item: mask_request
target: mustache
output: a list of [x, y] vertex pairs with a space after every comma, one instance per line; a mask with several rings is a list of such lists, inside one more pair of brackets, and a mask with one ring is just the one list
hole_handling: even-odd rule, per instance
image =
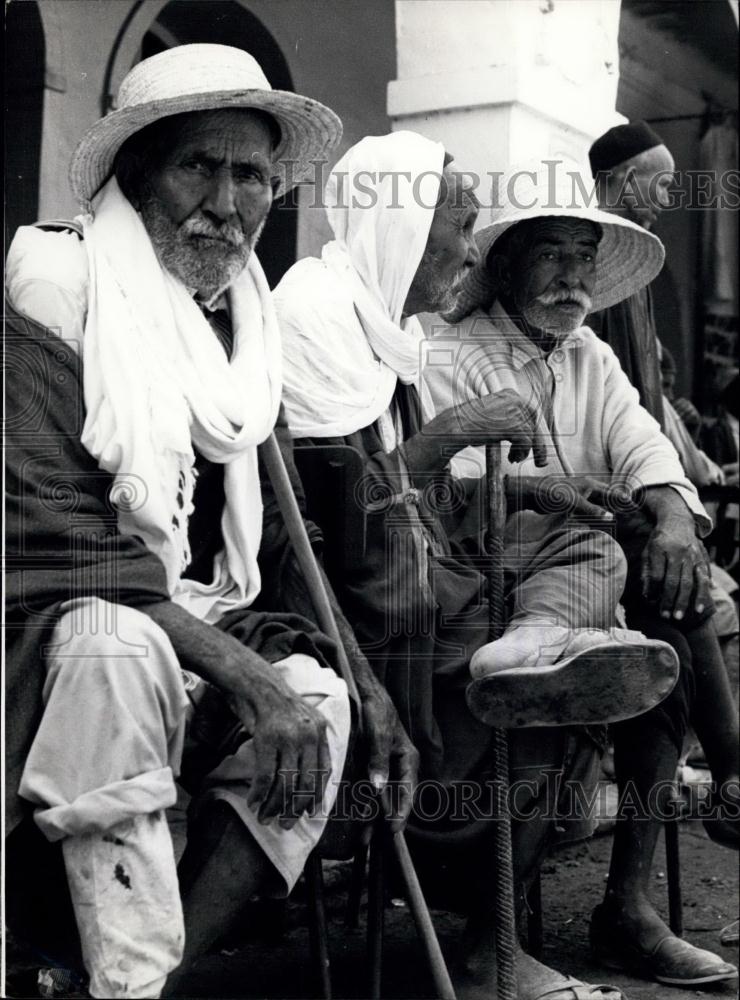
[[592, 298], [580, 289], [573, 289], [568, 291], [546, 292], [537, 297], [535, 301], [544, 306], [549, 306], [561, 304], [575, 304], [586, 310], [591, 310]]
[[187, 237], [206, 237], [226, 243], [234, 247], [239, 248], [245, 244], [247, 238], [243, 230], [228, 223], [224, 223], [219, 226], [202, 217], [188, 218], [180, 227], [181, 233]]

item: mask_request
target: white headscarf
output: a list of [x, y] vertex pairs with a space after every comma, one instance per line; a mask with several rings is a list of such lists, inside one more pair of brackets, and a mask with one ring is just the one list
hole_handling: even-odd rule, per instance
[[[95, 215], [82, 218], [89, 269], [89, 303], [83, 343], [84, 390], [86, 417], [81, 440], [103, 469], [115, 475], [112, 500], [117, 506], [120, 530], [140, 536], [165, 565], [170, 593], [200, 618], [215, 618], [233, 606], [250, 604], [261, 588], [257, 559], [262, 529], [262, 504], [256, 448], [269, 435], [277, 417], [281, 392], [280, 338], [267, 283], [255, 253], [228, 292], [235, 343], [230, 361], [197, 304], [182, 283], [161, 267], [141, 219], [112, 178], [95, 200]], [[210, 586], [179, 578], [190, 561], [187, 530], [194, 485], [194, 445], [207, 459], [225, 465], [224, 480], [226, 503], [222, 518], [224, 548], [214, 568], [214, 580]]]
[[351, 148], [332, 170], [325, 192], [327, 217], [336, 238], [323, 248], [321, 259], [311, 258], [298, 262], [284, 277], [273, 294], [283, 341], [284, 403], [293, 436], [344, 436], [370, 425], [387, 410], [399, 379], [406, 384], [418, 382], [424, 333], [416, 317], [402, 318], [403, 308], [426, 245], [439, 192], [444, 160], [444, 146], [412, 132], [402, 131], [379, 137], [367, 137]]

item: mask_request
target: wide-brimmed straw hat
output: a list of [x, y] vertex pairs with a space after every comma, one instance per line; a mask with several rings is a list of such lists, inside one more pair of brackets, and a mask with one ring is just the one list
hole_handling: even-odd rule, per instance
[[126, 76], [120, 86], [115, 109], [93, 125], [82, 138], [73, 156], [70, 168], [70, 183], [75, 197], [86, 207], [111, 174], [115, 156], [125, 140], [156, 120], [185, 112], [238, 108], [255, 109], [271, 114], [281, 128], [281, 139], [273, 155], [275, 161], [291, 162], [276, 193], [281, 194], [307, 177], [311, 170], [311, 161], [328, 155], [337, 146], [342, 134], [341, 121], [335, 113], [316, 100], [289, 92], [272, 89], [257, 61], [248, 53], [235, 47], [212, 44], [191, 44], [172, 48], [140, 62]]
[[482, 259], [465, 277], [455, 308], [444, 317], [455, 323], [477, 308], [489, 308], [497, 292], [487, 266], [488, 257], [497, 240], [510, 228], [520, 222], [550, 217], [597, 222], [603, 229], [596, 260], [596, 282], [592, 298], [594, 311], [606, 308], [628, 297], [652, 281], [661, 270], [665, 255], [664, 246], [655, 235], [624, 218], [601, 211], [598, 207], [592, 179], [577, 164], [553, 159], [526, 164], [513, 168], [500, 178], [493, 192], [490, 213], [491, 222], [478, 230], [475, 237]]

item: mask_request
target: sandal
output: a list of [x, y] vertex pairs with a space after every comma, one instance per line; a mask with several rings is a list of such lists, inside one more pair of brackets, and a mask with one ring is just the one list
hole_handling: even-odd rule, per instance
[[487, 725], [508, 728], [540, 726], [566, 726], [595, 724], [620, 721], [642, 714], [661, 702], [671, 691], [678, 677], [678, 656], [669, 644], [654, 639], [640, 643], [606, 642], [545, 667], [529, 666], [502, 670], [471, 681], [466, 690], [467, 704], [474, 716]]
[[[565, 993], [568, 1000], [626, 1000], [626, 996], [618, 987], [604, 984], [593, 985], [584, 983], [572, 977], [565, 977], [541, 988], [537, 987], [530, 993], [520, 990], [517, 995], [523, 1000], [546, 1000], [561, 993]], [[473, 982], [467, 987], [464, 980], [457, 975], [454, 980], [455, 993], [459, 1000], [480, 1000], [484, 997], [489, 998], [491, 994], [490, 988], [481, 983]]]
[[565, 991], [572, 993], [572, 1000], [597, 1000], [597, 994], [601, 993], [605, 1000], [613, 995], [612, 1000], [626, 1000], [625, 994], [617, 987], [605, 984], [586, 984], [572, 977], [567, 978], [554, 984], [537, 994], [527, 998], [527, 1000], [542, 1000]]
[[604, 905], [599, 905], [593, 912], [590, 929], [590, 943], [593, 956], [606, 967], [634, 974], [667, 985], [691, 987], [733, 979], [738, 975], [737, 969], [713, 953], [696, 947], [671, 933], [666, 935], [650, 950], [644, 950], [625, 934], [616, 922], [608, 917]]

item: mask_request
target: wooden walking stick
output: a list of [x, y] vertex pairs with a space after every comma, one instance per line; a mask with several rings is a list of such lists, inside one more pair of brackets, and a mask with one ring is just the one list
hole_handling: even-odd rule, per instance
[[[361, 710], [356, 683], [340, 636], [325, 584], [309, 539], [275, 435], [271, 434], [261, 447], [261, 453], [302, 572], [305, 578], [321, 630], [335, 642], [340, 673], [347, 685], [350, 696]], [[438, 996], [442, 1000], [456, 1000], [453, 986], [449, 974], [403, 833], [399, 831], [392, 835], [392, 845], [406, 889], [407, 900], [426, 954]], [[382, 797], [382, 807], [386, 816], [390, 816], [391, 804], [386, 790]], [[360, 727], [362, 717], [359, 709], [358, 718]]]
[[[511, 825], [508, 800], [509, 782], [508, 736], [506, 729], [495, 727], [493, 731], [495, 760], [494, 764], [495, 812], [494, 828], [496, 869], [494, 882], [495, 896], [495, 933], [498, 1000], [516, 1000], [517, 994], [515, 959], [516, 933]], [[489, 640], [493, 641], [502, 635], [504, 627], [504, 575], [503, 560], [506, 508], [500, 444], [486, 446], [486, 470], [488, 533]]]

